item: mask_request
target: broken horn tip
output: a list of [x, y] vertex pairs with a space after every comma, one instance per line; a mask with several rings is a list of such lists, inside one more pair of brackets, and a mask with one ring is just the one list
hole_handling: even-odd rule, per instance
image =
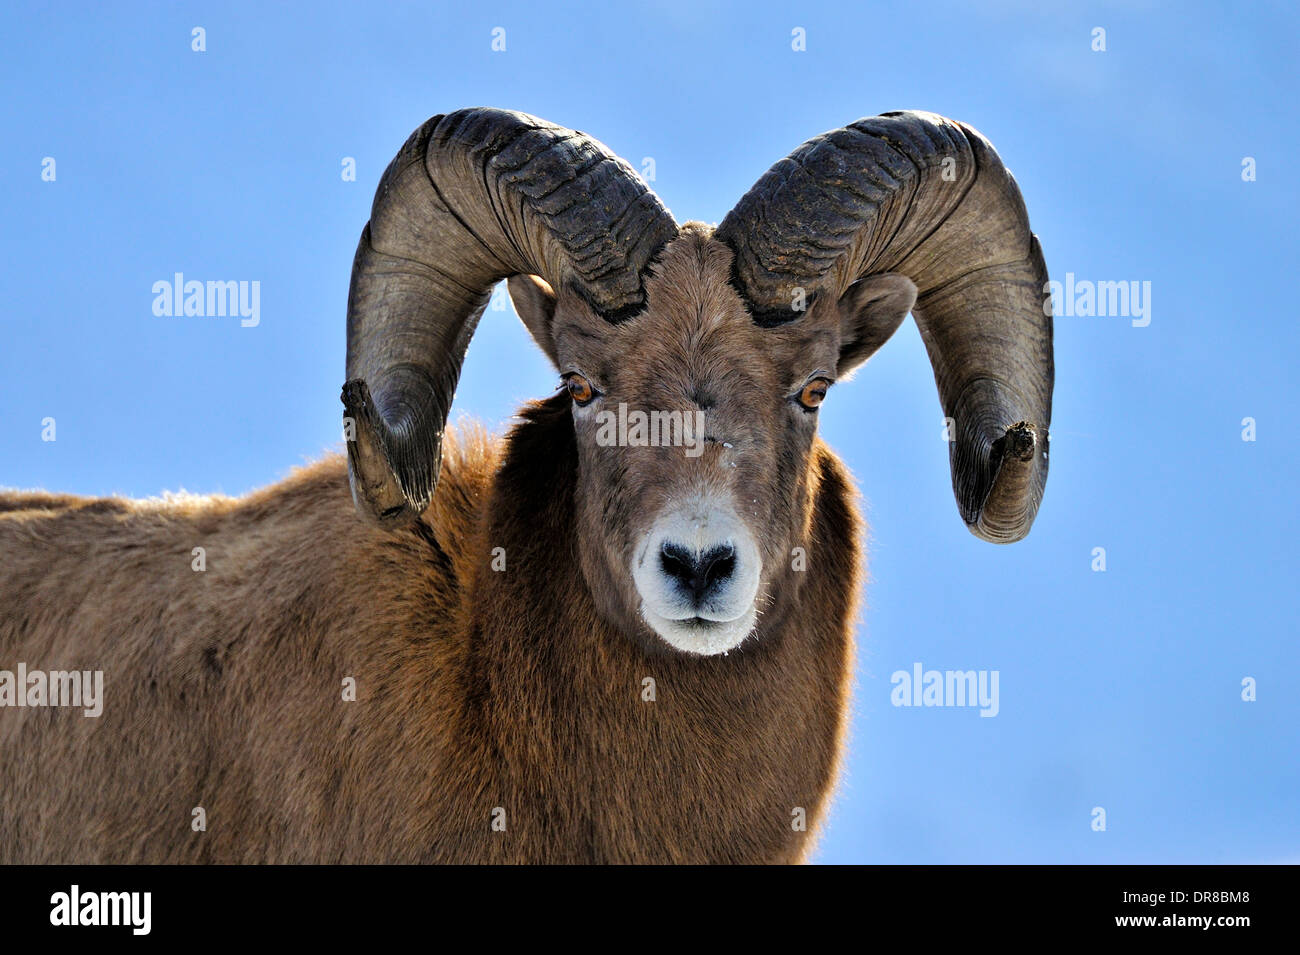
[[347, 381], [343, 384], [341, 391], [341, 399], [344, 404], [350, 407], [363, 407], [368, 403], [369, 397], [368, 387], [364, 379], [355, 378]]
[[1027, 461], [1032, 458], [1037, 444], [1037, 432], [1035, 427], [1031, 422], [1020, 421], [1008, 428], [1006, 434], [1006, 454], [1022, 461]]

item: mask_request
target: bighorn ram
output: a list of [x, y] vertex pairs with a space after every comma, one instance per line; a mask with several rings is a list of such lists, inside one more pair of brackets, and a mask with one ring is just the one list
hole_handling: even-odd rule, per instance
[[[896, 111], [813, 138], [770, 169], [718, 227], [678, 223], [633, 171], [590, 137], [516, 112], [479, 108], [433, 117], [412, 135], [384, 174], [356, 255], [348, 306], [345, 410], [348, 462], [331, 457], [249, 497], [134, 501], [26, 493], [0, 495], [0, 668], [104, 672], [102, 716], [40, 705], [32, 685], [0, 682], [0, 860], [38, 862], [798, 861], [805, 856], [832, 789], [844, 723], [859, 580], [860, 527], [850, 475], [817, 435], [817, 410], [829, 388], [881, 347], [911, 310], [931, 357], [944, 414], [955, 422], [950, 464], [959, 513], [974, 535], [1004, 544], [1027, 534], [1046, 483], [1053, 365], [1044, 262], [1016, 184], [989, 143], [971, 127], [932, 114]], [[563, 376], [558, 394], [528, 406], [504, 440], [444, 431], [462, 360], [492, 287], [503, 278], [530, 333]], [[703, 411], [704, 433], [696, 450], [600, 436], [608, 415], [633, 409], [684, 423]]]

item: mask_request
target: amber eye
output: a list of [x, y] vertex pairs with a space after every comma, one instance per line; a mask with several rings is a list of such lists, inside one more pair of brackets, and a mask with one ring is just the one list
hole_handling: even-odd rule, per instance
[[815, 410], [823, 401], [831, 382], [824, 378], [816, 378], [806, 384], [798, 395], [798, 402], [806, 410]]
[[565, 386], [575, 403], [584, 407], [600, 395], [587, 379], [578, 373], [569, 373], [564, 380]]

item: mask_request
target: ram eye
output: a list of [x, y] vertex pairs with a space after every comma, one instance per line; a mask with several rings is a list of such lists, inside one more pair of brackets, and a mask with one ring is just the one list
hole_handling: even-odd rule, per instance
[[820, 406], [826, 395], [831, 382], [825, 378], [816, 378], [804, 385], [796, 398], [801, 407], [808, 411], [814, 410]]
[[581, 407], [589, 404], [600, 394], [585, 377], [577, 373], [570, 373], [564, 376], [564, 383], [565, 387], [576, 404]]

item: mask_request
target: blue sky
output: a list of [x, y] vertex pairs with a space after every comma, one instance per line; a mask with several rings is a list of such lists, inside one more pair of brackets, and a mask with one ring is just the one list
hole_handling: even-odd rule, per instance
[[[639, 168], [653, 156], [656, 190], [679, 219], [718, 221], [769, 165], [809, 136], [888, 109], [924, 108], [972, 123], [992, 140], [1020, 182], [1053, 279], [1150, 282], [1150, 324], [1123, 317], [1058, 317], [1052, 472], [1037, 524], [1026, 542], [1003, 549], [973, 539], [956, 515], [932, 374], [912, 322], [826, 404], [819, 426], [859, 479], [869, 512], [871, 576], [862, 623], [852, 733], [841, 789], [817, 857], [824, 862], [1250, 862], [1300, 859], [1300, 660], [1296, 638], [1297, 321], [1297, 14], [1285, 4], [1121, 3], [686, 3], [383, 4], [186, 4], [6, 4], [0, 48], [0, 187], [7, 224], [0, 237], [0, 485], [143, 496], [171, 489], [242, 494], [337, 446], [350, 261], [380, 173], [410, 131], [430, 115], [473, 104], [517, 108], [592, 133]], [[455, 409], [500, 429], [522, 401], [551, 392], [556, 375], [509, 311], [488, 313], [471, 348]], [[891, 674], [918, 662], [926, 668], [999, 671], [1000, 712], [891, 706]], [[154, 316], [152, 284], [173, 275], [261, 282], [260, 322]], [[56, 418], [57, 441], [41, 441], [43, 418]], [[193, 27], [206, 29], [206, 52], [191, 51]], [[356, 182], [342, 181], [342, 158], [356, 158]], [[491, 51], [492, 28], [505, 28], [506, 51]], [[1257, 680], [1257, 701], [1240, 699], [1245, 677]], [[1106, 809], [1106, 831], [1092, 830], [1093, 807]], [[1256, 419], [1256, 441], [1241, 440], [1245, 417]], [[56, 180], [42, 181], [43, 158], [55, 158]], [[1095, 547], [1106, 548], [1106, 571], [1093, 571]], [[806, 51], [792, 50], [793, 29], [806, 31]], [[1106, 51], [1093, 51], [1095, 27], [1105, 29]]]

